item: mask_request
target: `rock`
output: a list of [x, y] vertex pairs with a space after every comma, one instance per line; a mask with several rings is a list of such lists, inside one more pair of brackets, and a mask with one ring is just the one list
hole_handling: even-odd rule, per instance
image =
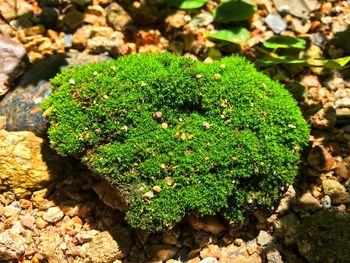
[[69, 0], [69, 2], [71, 2], [79, 6], [85, 6], [91, 3], [91, 0]]
[[25, 239], [19, 234], [21, 233], [14, 233], [10, 228], [10, 230], [6, 230], [1, 233], [0, 234], [0, 259], [5, 261], [16, 260], [25, 252]]
[[209, 244], [208, 246], [203, 249], [202, 250], [200, 253], [201, 258], [212, 258], [219, 259], [221, 256], [221, 251], [218, 245], [213, 245]]
[[93, 190], [97, 193], [100, 199], [108, 206], [121, 212], [126, 212], [128, 209], [124, 199], [123, 198], [119, 191], [109, 184], [106, 180], [102, 180], [101, 182], [93, 186]]
[[73, 36], [72, 43], [76, 48], [80, 49], [84, 49], [86, 48], [88, 43], [88, 39], [97, 36], [102, 36], [106, 37], [110, 36], [113, 32], [113, 30], [111, 27], [99, 26], [86, 25], [81, 27], [75, 32]]
[[282, 18], [278, 13], [271, 13], [264, 19], [266, 24], [271, 28], [274, 33], [278, 34], [285, 30], [287, 27], [287, 25]]
[[35, 222], [35, 218], [31, 215], [29, 214], [25, 214], [27, 215], [24, 215], [20, 217], [21, 223], [23, 226], [30, 229], [33, 228]]
[[37, 137], [31, 132], [24, 131], [22, 132], [8, 132], [2, 129], [0, 132], [0, 190], [12, 189], [12, 190], [19, 198], [30, 194], [37, 189], [40, 189], [46, 186], [56, 178], [57, 178], [61, 170], [60, 163], [56, 156], [49, 151], [47, 146], [42, 138]]
[[64, 214], [60, 209], [59, 207], [51, 207], [45, 212], [44, 212], [42, 216], [44, 220], [50, 223], [55, 223], [63, 218]]
[[128, 252], [130, 245], [130, 233], [126, 229], [121, 226], [117, 226], [112, 232], [104, 231], [96, 235], [92, 238], [91, 242], [83, 244], [80, 249], [80, 256], [84, 258], [84, 262], [99, 263], [111, 263], [115, 260], [124, 258]]
[[331, 202], [336, 204], [349, 203], [350, 201], [350, 196], [345, 187], [337, 181], [335, 180], [329, 179], [327, 179], [322, 182], [324, 193], [327, 195], [331, 198]]
[[0, 4], [0, 13], [3, 18], [8, 22], [18, 17], [24, 16], [24, 15], [28, 13], [32, 13], [34, 10], [34, 6], [24, 0], [9, 0], [5, 1], [1, 1]]
[[314, 212], [322, 208], [322, 206], [319, 202], [311, 193], [307, 192], [300, 196], [293, 207], [294, 211], [299, 212], [304, 212], [304, 213], [309, 211]]
[[82, 231], [76, 234], [78, 235], [75, 236], [79, 242], [83, 244], [83, 243], [90, 242], [92, 241], [93, 237], [100, 233], [100, 231], [94, 230], [91, 230], [87, 231]]
[[74, 10], [72, 10], [65, 15], [63, 19], [64, 24], [70, 29], [74, 29], [73, 30], [79, 27], [83, 22], [84, 18], [84, 14], [78, 11]]
[[349, 179], [350, 177], [350, 158], [346, 158], [346, 159], [342, 161], [337, 164], [335, 169], [335, 173], [345, 179]]
[[321, 206], [326, 209], [330, 208], [331, 206], [331, 198], [327, 195], [325, 195], [320, 201]]
[[315, 129], [326, 129], [333, 128], [335, 125], [337, 120], [336, 111], [331, 105], [325, 105], [325, 107], [324, 107], [319, 110], [309, 118], [309, 121]]
[[299, 220], [298, 219], [294, 213], [290, 213], [274, 221], [274, 223], [275, 235], [282, 240], [284, 244], [288, 246], [296, 243], [296, 235], [298, 231], [300, 224]]
[[114, 29], [118, 31], [122, 31], [124, 30], [133, 22], [131, 17], [129, 15], [119, 3], [113, 2], [106, 8], [107, 16], [107, 23]]
[[273, 248], [274, 249], [269, 249], [266, 251], [266, 255], [267, 263], [284, 263], [284, 262], [280, 253], [277, 249]]
[[319, 171], [330, 171], [333, 167], [335, 163], [334, 159], [330, 153], [321, 145], [315, 145], [311, 150], [311, 152], [310, 152], [307, 160], [310, 166]]
[[275, 0], [273, 1], [279, 13], [280, 12], [288, 12], [295, 16], [303, 18], [308, 18], [309, 13], [319, 8], [320, 3], [316, 0], [302, 1], [304, 0], [291, 0], [293, 1], [287, 0]]
[[203, 218], [199, 218], [193, 215], [189, 215], [191, 216], [188, 216], [189, 222], [192, 227], [197, 230], [200, 230], [211, 233], [215, 235], [217, 235], [221, 233], [225, 230], [225, 227], [221, 224], [216, 216], [208, 216]]
[[6, 122], [5, 129], [11, 131], [20, 131], [24, 130], [34, 132], [37, 136], [42, 136], [46, 133], [47, 127], [47, 123], [40, 110], [40, 103], [46, 99], [51, 92], [51, 87], [49, 80], [55, 76], [61, 69], [70, 65], [74, 65], [85, 64], [93, 62], [102, 62], [110, 59], [110, 57], [103, 55], [90, 55], [79, 53], [67, 53], [64, 55], [56, 55], [41, 61], [33, 65], [23, 76], [18, 83], [0, 102], [0, 116], [6, 116]]
[[248, 263], [248, 261], [247, 256], [248, 256], [245, 245], [242, 244], [242, 246], [238, 247], [232, 244], [228, 246], [222, 248], [220, 262], [225, 263], [227, 262]]
[[9, 205], [7, 206], [6, 206], [1, 209], [3, 216], [5, 216], [5, 218], [8, 218], [17, 216], [20, 212], [21, 210], [19, 208]]
[[278, 208], [277, 206], [276, 213], [279, 214], [283, 214], [287, 212], [289, 210], [291, 203], [293, 203], [295, 199], [296, 193], [294, 188], [293, 185], [290, 185], [287, 190], [283, 197], [281, 199]]
[[179, 242], [177, 241], [181, 233], [179, 227], [175, 226], [175, 227], [164, 232], [162, 236], [162, 241], [166, 244], [175, 245]]
[[109, 36], [96, 36], [89, 39], [88, 38], [87, 47], [89, 49], [92, 54], [98, 54], [102, 53], [107, 52], [112, 56], [115, 57], [123, 53], [124, 42], [123, 37], [124, 39], [124, 35], [122, 33], [115, 31]]
[[176, 12], [168, 16], [165, 20], [166, 23], [168, 24], [170, 28], [177, 28], [177, 29], [187, 24], [185, 17], [187, 13], [185, 11], [181, 10], [177, 10]]
[[26, 52], [25, 48], [21, 44], [14, 41], [9, 37], [5, 35], [0, 34], [0, 92], [0, 96], [4, 95], [8, 91], [11, 86], [12, 82], [23, 73], [25, 68], [27, 59]]
[[194, 17], [189, 23], [189, 27], [192, 29], [196, 29], [201, 27], [205, 27], [212, 23], [214, 20], [213, 16], [211, 13], [207, 12], [204, 11]]
[[161, 244], [159, 245], [152, 245], [150, 248], [150, 256], [152, 261], [165, 261], [172, 258], [176, 255], [177, 249], [176, 247], [169, 245]]
[[207, 257], [203, 259], [199, 262], [202, 263], [216, 263], [219, 261], [214, 257]]
[[301, 225], [297, 234], [297, 244], [300, 252], [310, 263], [337, 262], [349, 262], [350, 232], [350, 215], [343, 212], [326, 210], [322, 210], [309, 217], [304, 217], [301, 221]]
[[271, 235], [267, 232], [263, 230], [260, 230], [259, 234], [257, 238], [257, 243], [261, 245], [262, 246], [268, 245], [273, 239]]
[[350, 107], [350, 98], [340, 98], [342, 99], [337, 99], [335, 103], [335, 107], [337, 108], [344, 107]]

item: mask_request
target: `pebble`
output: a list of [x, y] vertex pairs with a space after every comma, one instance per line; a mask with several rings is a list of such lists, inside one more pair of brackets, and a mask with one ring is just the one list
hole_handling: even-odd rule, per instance
[[55, 223], [63, 218], [64, 214], [60, 208], [58, 207], [51, 207], [45, 212], [44, 212], [42, 216], [44, 220], [50, 223]]
[[336, 108], [345, 107], [350, 107], [350, 98], [342, 98], [335, 101], [335, 106]]
[[75, 236], [79, 242], [83, 244], [84, 243], [92, 241], [93, 237], [100, 233], [100, 231], [94, 230], [91, 230], [87, 231], [82, 231], [75, 235]]
[[271, 28], [274, 33], [278, 34], [287, 29], [287, 24], [286, 23], [278, 13], [270, 13], [264, 20], [267, 25]]
[[214, 257], [207, 257], [203, 259], [199, 262], [202, 263], [218, 263], [218, 260]]
[[257, 243], [261, 245], [262, 246], [268, 245], [273, 239], [273, 237], [267, 232], [263, 230], [260, 230], [259, 234], [257, 238]]
[[346, 189], [342, 184], [335, 180], [329, 179], [327, 179], [322, 182], [324, 193], [330, 197], [331, 199], [332, 205], [333, 203], [337, 204], [348, 203], [350, 202], [350, 196]]
[[221, 251], [218, 245], [209, 244], [209, 245], [204, 248], [200, 251], [200, 254], [201, 258], [214, 258], [219, 259], [221, 256]]
[[161, 245], [152, 245], [150, 248], [150, 254], [152, 261], [165, 261], [172, 258], [176, 255], [177, 249], [176, 247], [169, 245], [163, 244], [159, 244]]
[[220, 222], [216, 216], [210, 216], [202, 218], [200, 218], [191, 215], [190, 217], [189, 215], [189, 222], [192, 227], [197, 230], [202, 230], [206, 232], [213, 233], [211, 234], [217, 235], [221, 233], [225, 230], [225, 228]]
[[333, 167], [335, 163], [333, 156], [332, 156], [326, 148], [321, 145], [315, 145], [311, 150], [307, 159], [310, 166], [319, 171], [330, 171]]
[[30, 214], [26, 214], [26, 215], [20, 217], [21, 223], [24, 227], [26, 227], [30, 229], [33, 228], [35, 222], [35, 218], [31, 215]]

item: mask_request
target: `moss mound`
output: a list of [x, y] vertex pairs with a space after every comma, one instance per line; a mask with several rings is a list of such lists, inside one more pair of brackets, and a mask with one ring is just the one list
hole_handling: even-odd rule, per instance
[[282, 188], [293, 181], [299, 161], [298, 149], [307, 143], [309, 129], [296, 103], [291, 96], [282, 86], [255, 70], [253, 66], [241, 57], [227, 57], [218, 62], [207, 64], [166, 53], [128, 56], [110, 62], [75, 67], [64, 71], [52, 80], [53, 93], [42, 106], [51, 123], [48, 134], [53, 148], [62, 155], [76, 155], [93, 171], [106, 178], [121, 191], [130, 209], [125, 217], [132, 226], [153, 231], [161, 231], [180, 221], [187, 212], [205, 215], [220, 214], [234, 223], [242, 222], [244, 215], [258, 208], [273, 206], [280, 195]]

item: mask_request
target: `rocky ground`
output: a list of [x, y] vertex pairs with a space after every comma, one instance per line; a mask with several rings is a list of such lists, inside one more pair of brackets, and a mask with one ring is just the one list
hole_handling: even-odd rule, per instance
[[109, 0], [16, 0], [0, 1], [0, 104], [0, 262], [166, 262], [211, 263], [218, 262], [251, 263], [268, 262], [272, 263], [291, 262], [350, 262], [350, 209], [350, 85], [349, 70], [337, 71], [323, 71], [318, 68], [276, 66], [264, 70], [272, 77], [285, 83], [297, 99], [312, 128], [309, 147], [304, 150], [300, 172], [293, 186], [289, 187], [274, 212], [258, 211], [247, 220], [242, 228], [233, 227], [219, 217], [200, 218], [190, 215], [181, 224], [162, 234], [150, 234], [129, 228], [123, 219], [123, 208], [106, 184], [90, 174], [75, 160], [61, 158], [49, 149], [45, 135], [46, 123], [38, 107], [51, 91], [49, 81], [62, 67], [94, 61], [103, 61], [122, 55], [140, 52], [156, 52], [167, 50], [207, 62], [233, 52], [239, 52], [251, 58], [255, 58], [257, 43], [278, 33], [307, 37], [311, 43], [305, 53], [314, 58], [323, 56], [333, 58], [349, 55], [349, 1], [323, 1], [321, 5], [316, 1], [279, 1], [256, 0], [259, 9], [247, 23], [252, 35], [246, 46], [208, 40], [205, 34], [216, 27], [209, 10], [218, 3], [210, 1], [201, 9], [188, 11], [165, 8], [161, 1], [129, 1], [113, 2]]

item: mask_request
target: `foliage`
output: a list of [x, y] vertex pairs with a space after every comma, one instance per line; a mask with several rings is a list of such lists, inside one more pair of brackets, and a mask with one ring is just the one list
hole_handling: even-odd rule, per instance
[[215, 39], [219, 40], [223, 40], [234, 43], [238, 44], [243, 43], [249, 39], [250, 37], [250, 33], [246, 28], [240, 27], [242, 28], [237, 28], [225, 29], [219, 30], [209, 35], [209, 37]]
[[194, 9], [199, 8], [206, 4], [208, 0], [166, 0], [167, 3], [171, 6], [181, 9]]
[[257, 9], [256, 5], [252, 4], [250, 1], [246, 0], [228, 0], [230, 1], [225, 1], [220, 4], [214, 12], [214, 19], [216, 22], [223, 23], [235, 22], [239, 21], [243, 21], [248, 19], [255, 13]]
[[274, 49], [281, 48], [288, 48], [305, 49], [307, 44], [306, 40], [303, 39], [298, 37], [286, 36], [282, 35], [280, 36], [276, 36], [267, 40], [263, 42], [263, 44], [265, 47]]
[[110, 62], [75, 67], [65, 70], [52, 80], [53, 94], [41, 105], [50, 121], [49, 136], [52, 146], [60, 155], [74, 155], [79, 158], [93, 171], [106, 178], [119, 189], [130, 208], [125, 217], [132, 226], [152, 231], [161, 231], [180, 221], [188, 212], [203, 215], [221, 214], [232, 223], [241, 223], [245, 215], [258, 208], [269, 208], [274, 205], [284, 187], [293, 181], [299, 161], [299, 149], [307, 143], [309, 129], [296, 103], [291, 96], [281, 85], [255, 70], [252, 64], [240, 57], [230, 57], [208, 64], [165, 53], [126, 56]]

